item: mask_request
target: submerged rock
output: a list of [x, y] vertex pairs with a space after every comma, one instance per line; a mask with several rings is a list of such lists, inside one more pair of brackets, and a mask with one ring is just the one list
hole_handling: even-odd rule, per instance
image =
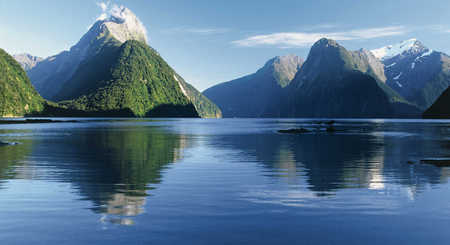
[[439, 167], [450, 167], [450, 158], [431, 158], [429, 159], [425, 159], [421, 160], [421, 163], [424, 164], [430, 164]]
[[307, 133], [311, 132], [311, 130], [304, 128], [298, 128], [296, 129], [292, 129], [282, 130], [278, 130], [279, 133], [290, 134], [300, 134]]

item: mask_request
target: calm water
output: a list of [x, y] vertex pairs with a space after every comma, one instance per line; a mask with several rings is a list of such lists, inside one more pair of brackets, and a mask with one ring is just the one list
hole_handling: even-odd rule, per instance
[[346, 130], [335, 134], [317, 133], [298, 135], [281, 135], [276, 130], [311, 125], [309, 120], [219, 120], [179, 119], [173, 120], [150, 120], [84, 121], [79, 123], [0, 125], [0, 140], [19, 144], [0, 147], [0, 244], [24, 244], [288, 244], [450, 244], [450, 169], [417, 163], [422, 159], [432, 157], [450, 157], [450, 121], [357, 121], [339, 121], [337, 127]]

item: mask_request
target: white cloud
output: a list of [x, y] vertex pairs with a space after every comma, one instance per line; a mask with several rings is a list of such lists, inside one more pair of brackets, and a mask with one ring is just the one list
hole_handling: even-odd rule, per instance
[[245, 39], [233, 41], [232, 43], [236, 45], [245, 47], [264, 46], [276, 46], [285, 48], [290, 47], [305, 47], [312, 44], [322, 38], [329, 38], [337, 41], [370, 39], [389, 36], [402, 35], [408, 32], [404, 26], [389, 26], [387, 27], [359, 29], [341, 32], [286, 32], [252, 36]]
[[107, 2], [98, 2], [97, 5], [99, 7], [102, 9], [102, 12], [106, 12], [110, 3], [109, 1]]

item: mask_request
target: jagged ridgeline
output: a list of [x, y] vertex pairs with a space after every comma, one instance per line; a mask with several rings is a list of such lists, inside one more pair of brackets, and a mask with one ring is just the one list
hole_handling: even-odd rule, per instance
[[33, 83], [39, 92], [47, 99], [59, 102], [59, 107], [49, 107], [48, 112], [53, 115], [78, 116], [122, 116], [153, 117], [221, 117], [221, 112], [216, 106], [193, 87], [185, 82], [164, 60], [156, 51], [147, 44], [145, 28], [139, 20], [129, 9], [123, 7], [110, 16], [98, 20], [80, 40], [80, 41], [69, 50], [41, 61], [28, 72]]
[[2, 49], [0, 49], [0, 117], [13, 117], [24, 116], [38, 112], [41, 112], [44, 108], [45, 101], [37, 92], [33, 87], [21, 65], [11, 56]]
[[405, 100], [400, 95], [384, 83], [386, 79], [381, 65], [370, 52], [363, 50], [353, 52], [346, 49], [333, 40], [323, 38], [313, 45], [306, 61], [289, 86], [289, 94], [285, 112], [285, 116], [292, 117], [406, 117], [420, 115], [418, 108]]
[[267, 62], [265, 66], [255, 73], [232, 81], [220, 84], [206, 90], [204, 94], [221, 108], [225, 117], [418, 117], [420, 113], [419, 109], [413, 104], [407, 101], [400, 95], [386, 84], [386, 78], [383, 64], [368, 50], [349, 51], [333, 40], [323, 38], [313, 45], [306, 61], [295, 56], [277, 57]]

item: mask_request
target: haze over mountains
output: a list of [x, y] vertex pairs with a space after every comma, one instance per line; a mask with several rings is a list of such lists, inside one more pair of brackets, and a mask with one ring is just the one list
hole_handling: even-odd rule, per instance
[[[223, 110], [226, 117], [366, 117], [417, 117], [434, 102], [437, 98], [450, 84], [449, 68], [450, 64], [449, 55], [429, 49], [415, 39], [408, 40], [401, 43], [369, 51], [364, 49], [356, 51], [349, 51], [335, 41], [328, 39], [321, 39], [313, 45], [307, 59], [304, 64], [300, 66], [294, 78], [285, 86], [274, 89], [264, 85], [271, 79], [270, 75], [265, 76], [259, 71], [260, 77], [252, 75], [214, 86], [206, 90], [204, 94], [214, 102]], [[291, 62], [291, 66], [296, 66], [295, 62]], [[258, 103], [254, 102], [254, 98], [258, 98]]]

